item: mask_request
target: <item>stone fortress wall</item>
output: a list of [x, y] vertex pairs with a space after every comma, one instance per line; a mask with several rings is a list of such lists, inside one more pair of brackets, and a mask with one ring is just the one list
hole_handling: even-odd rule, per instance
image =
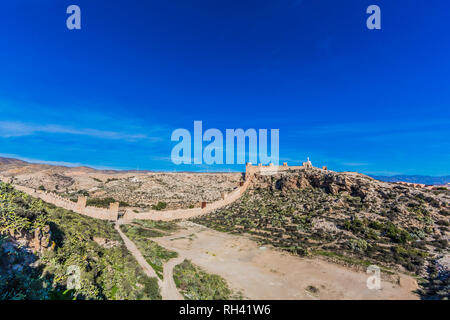
[[[179, 219], [186, 219], [206, 214], [230, 204], [239, 199], [249, 186], [253, 177], [257, 174], [266, 175], [271, 175], [278, 172], [299, 169], [307, 169], [313, 167], [308, 157], [308, 162], [303, 162], [301, 166], [289, 166], [285, 163], [281, 166], [276, 166], [272, 164], [265, 166], [259, 164], [255, 166], [247, 162], [244, 181], [240, 182], [240, 185], [231, 192], [227, 194], [222, 194], [222, 199], [211, 203], [202, 202], [201, 208], [182, 209], [163, 211], [152, 210], [145, 212], [140, 212], [136, 213], [128, 208], [121, 219], [128, 221], [135, 219], [150, 220], [158, 220], [167, 221]], [[13, 184], [16, 189], [59, 207], [97, 219], [116, 221], [119, 219], [119, 202], [111, 203], [109, 209], [86, 206], [87, 197], [79, 197], [76, 203], [53, 193], [34, 189], [27, 187]], [[0, 176], [1, 181], [12, 184], [13, 181], [9, 178]], [[322, 169], [327, 170], [324, 166]]]
[[217, 201], [210, 203], [206, 203], [206, 205], [199, 208], [187, 209], [179, 209], [175, 210], [161, 211], [151, 210], [147, 212], [143, 212], [135, 213], [128, 209], [122, 219], [129, 221], [134, 219], [153, 220], [158, 220], [167, 221], [179, 219], [187, 219], [209, 213], [215, 210], [230, 204], [240, 198], [240, 197], [246, 190], [250, 184], [250, 180], [247, 180], [238, 187], [231, 192], [227, 194], [223, 194], [221, 199]]

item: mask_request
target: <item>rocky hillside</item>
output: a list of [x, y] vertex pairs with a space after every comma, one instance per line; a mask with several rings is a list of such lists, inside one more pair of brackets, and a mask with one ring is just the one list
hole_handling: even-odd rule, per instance
[[166, 203], [165, 209], [187, 208], [198, 206], [201, 201], [211, 202], [220, 199], [222, 193], [229, 193], [237, 186], [242, 177], [240, 173], [170, 173], [157, 172], [97, 170], [85, 167], [77, 167], [73, 168], [29, 163], [14, 159], [0, 158], [0, 175], [9, 178], [13, 178], [15, 184], [21, 185], [37, 189], [42, 189], [57, 193], [66, 198], [76, 200], [78, 196], [82, 195], [101, 200], [89, 205], [101, 204], [116, 201], [122, 202], [121, 206], [128, 206], [140, 210], [147, 210], [161, 202]]
[[352, 173], [337, 173], [315, 169], [290, 171], [266, 176], [258, 175], [254, 177], [252, 186], [241, 199], [227, 207], [197, 219], [194, 221], [222, 231], [248, 233], [263, 244], [269, 244], [302, 256], [318, 255], [343, 263], [362, 267], [372, 264], [379, 265], [386, 273], [401, 272], [415, 274], [420, 280], [422, 297], [431, 298], [450, 297], [449, 276], [449, 209], [450, 192], [446, 190], [436, 190], [416, 189], [404, 186], [381, 182], [360, 174]]

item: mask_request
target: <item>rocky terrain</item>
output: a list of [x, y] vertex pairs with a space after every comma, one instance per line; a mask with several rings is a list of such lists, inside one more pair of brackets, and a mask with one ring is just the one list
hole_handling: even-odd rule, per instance
[[250, 234], [263, 245], [268, 244], [301, 256], [321, 256], [344, 264], [363, 268], [371, 264], [379, 265], [385, 273], [401, 272], [415, 275], [420, 280], [422, 297], [433, 298], [448, 298], [450, 294], [449, 279], [449, 209], [450, 192], [446, 190], [435, 190], [417, 189], [406, 186], [380, 182], [364, 175], [353, 173], [339, 173], [315, 169], [288, 171], [272, 175], [256, 175], [253, 180], [251, 189], [235, 203], [202, 217], [194, 219], [194, 222], [206, 225], [220, 231]]
[[0, 158], [0, 175], [14, 179], [15, 184], [21, 185], [37, 189], [42, 189], [57, 193], [62, 196], [74, 200], [81, 195], [87, 196], [91, 199], [97, 199], [101, 201], [92, 201], [89, 205], [106, 206], [113, 201], [121, 201], [121, 206], [131, 207], [137, 210], [147, 210], [161, 202], [165, 203], [164, 208], [171, 209], [197, 207], [201, 201], [211, 202], [220, 199], [222, 194], [231, 192], [238, 184], [242, 177], [240, 173], [172, 173], [157, 172], [97, 170], [85, 167], [78, 167], [74, 168], [37, 164], [32, 164], [19, 160], [14, 159]]
[[[181, 223], [136, 220], [115, 230], [110, 222], [98, 221], [42, 202], [15, 190], [8, 184], [0, 183], [0, 299], [62, 299], [76, 297], [80, 299], [160, 299], [164, 292], [158, 287], [161, 280], [174, 278], [175, 282], [166, 288], [178, 289], [186, 299], [198, 297], [225, 298], [243, 289], [251, 296], [266, 297], [273, 291], [269, 288], [260, 296], [257, 277], [239, 289], [241, 272], [230, 273], [230, 269], [260, 271], [281, 251], [289, 265], [303, 265], [317, 285], [322, 284], [320, 296], [324, 298], [355, 297], [362, 293], [355, 287], [347, 287], [333, 276], [334, 266], [341, 265], [340, 273], [347, 274], [353, 269], [352, 277], [364, 280], [365, 270], [370, 264], [379, 266], [385, 281], [396, 282], [387, 296], [395, 298], [402, 289], [402, 297], [420, 296], [425, 299], [448, 299], [450, 295], [449, 215], [450, 192], [447, 188], [427, 189], [379, 181], [359, 173], [340, 173], [313, 168], [283, 171], [272, 175], [256, 174], [250, 177], [250, 187], [237, 201], [213, 212], [193, 219], [196, 227], [187, 227]], [[100, 171], [89, 168], [72, 168], [31, 164], [18, 160], [1, 158], [0, 175], [14, 179], [15, 184], [52, 191], [70, 199], [84, 194], [100, 206], [109, 201], [122, 201], [121, 206], [128, 206], [138, 211], [157, 205], [160, 209], [196, 206], [199, 201], [213, 201], [235, 188], [242, 178], [241, 174], [168, 173]], [[75, 263], [81, 265], [85, 277], [79, 290], [66, 290], [67, 268]], [[280, 265], [254, 275], [264, 275], [282, 286], [291, 272], [288, 267]], [[124, 243], [120, 231], [128, 236], [155, 276], [146, 275]], [[320, 265], [329, 272], [327, 280], [316, 273], [310, 263]], [[307, 279], [298, 275], [288, 281], [296, 281], [296, 288], [303, 288]], [[247, 246], [231, 254], [244, 237], [249, 238]], [[282, 267], [287, 276], [279, 277], [271, 272]], [[206, 272], [218, 273], [225, 278], [209, 276]], [[208, 245], [218, 253], [204, 252]], [[238, 238], [228, 238], [223, 232], [231, 233]], [[366, 292], [366, 298], [377, 298], [373, 294]], [[323, 288], [337, 286], [330, 293]], [[258, 252], [265, 250], [268, 261]], [[299, 298], [293, 291], [288, 298]], [[212, 228], [216, 231], [202, 227], [197, 224]]]

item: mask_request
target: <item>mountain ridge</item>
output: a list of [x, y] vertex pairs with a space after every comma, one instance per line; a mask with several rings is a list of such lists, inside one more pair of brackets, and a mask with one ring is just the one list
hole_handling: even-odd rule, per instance
[[450, 176], [437, 176], [415, 175], [396, 175], [390, 176], [368, 175], [377, 180], [388, 182], [402, 182], [415, 183], [429, 185], [444, 185], [450, 183]]

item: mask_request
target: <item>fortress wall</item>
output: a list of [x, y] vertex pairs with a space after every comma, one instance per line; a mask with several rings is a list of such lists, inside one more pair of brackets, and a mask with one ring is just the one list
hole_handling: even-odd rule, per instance
[[287, 163], [282, 164], [284, 165], [278, 166], [270, 165], [264, 166], [260, 164], [258, 165], [253, 165], [249, 162], [246, 166], [246, 176], [247, 176], [251, 177], [252, 175], [259, 174], [265, 174], [263, 173], [269, 174], [278, 172], [283, 171], [296, 170], [301, 169], [305, 169], [306, 167], [302, 165], [300, 166], [288, 166]]
[[111, 220], [116, 221], [118, 217], [115, 217], [114, 213], [107, 209], [104, 209], [95, 207], [87, 206], [80, 212], [79, 213], [86, 215], [93, 218], [104, 220]]
[[[80, 197], [79, 201], [76, 203], [60, 196], [52, 193], [39, 190], [35, 190], [31, 188], [23, 186], [17, 185], [13, 185], [15, 189], [25, 193], [33, 197], [38, 198], [46, 202], [65, 209], [94, 218], [104, 220], [117, 220], [117, 214], [115, 210], [104, 209], [93, 207], [86, 207], [86, 197]], [[118, 206], [117, 211], [118, 213]]]
[[127, 211], [122, 219], [129, 221], [134, 219], [147, 220], [157, 220], [168, 221], [178, 219], [186, 219], [207, 214], [215, 210], [230, 204], [240, 198], [240, 197], [247, 189], [250, 184], [250, 179], [247, 179], [242, 186], [239, 187], [224, 196], [224, 199], [219, 200], [211, 203], [207, 203], [206, 208], [181, 209], [164, 211], [160, 211], [152, 210], [147, 212], [135, 213], [130, 210]]
[[[206, 214], [232, 203], [241, 197], [241, 196], [248, 188], [251, 182], [252, 178], [255, 174], [270, 174], [282, 171], [286, 171], [292, 169], [304, 169], [304, 166], [288, 166], [286, 162], [281, 166], [273, 166], [275, 165], [264, 166], [260, 165], [254, 166], [249, 162], [246, 166], [245, 181], [242, 185], [231, 192], [223, 195], [220, 200], [207, 204], [205, 208], [181, 209], [165, 211], [161, 211], [151, 210], [147, 212], [137, 213], [127, 210], [124, 215], [123, 220], [141, 219], [146, 220], [165, 220], [186, 219]], [[46, 202], [51, 203], [57, 206], [97, 219], [117, 221], [118, 217], [119, 204], [115, 203], [111, 204], [109, 209], [103, 209], [94, 207], [86, 206], [87, 197], [79, 197], [77, 204], [71, 201], [63, 198], [58, 195], [33, 189], [27, 187], [14, 185], [15, 188], [30, 195], [41, 199]], [[6, 182], [7, 178], [0, 177], [2, 181]]]
[[[159, 211], [153, 210], [141, 213], [136, 213], [129, 210], [126, 211], [123, 218], [125, 220], [141, 219], [146, 220], [161, 220], [166, 221], [178, 219], [186, 219], [206, 214], [232, 203], [238, 199], [247, 189], [251, 182], [251, 175], [247, 175], [248, 171], [253, 174], [261, 171], [260, 167], [252, 166], [247, 166], [245, 182], [228, 194], [224, 194], [222, 199], [211, 203], [207, 203], [206, 208], [181, 209], [165, 211]], [[111, 204], [109, 209], [105, 209], [94, 207], [86, 206], [87, 197], [79, 197], [78, 202], [76, 203], [55, 194], [34, 189], [22, 186], [14, 185], [16, 189], [23, 192], [59, 207], [97, 219], [117, 221], [118, 217], [119, 203], [115, 203]], [[272, 168], [274, 166], [266, 166]], [[3, 182], [3, 177], [0, 178]]]

